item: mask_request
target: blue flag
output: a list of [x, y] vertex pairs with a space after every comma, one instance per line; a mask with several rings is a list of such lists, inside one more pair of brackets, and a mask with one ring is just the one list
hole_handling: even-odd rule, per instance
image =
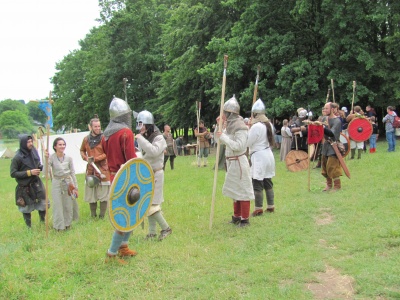
[[47, 117], [46, 125], [50, 125], [49, 126], [51, 129], [53, 126], [52, 108], [52, 105], [47, 101], [39, 103], [39, 108], [43, 111], [44, 111]]

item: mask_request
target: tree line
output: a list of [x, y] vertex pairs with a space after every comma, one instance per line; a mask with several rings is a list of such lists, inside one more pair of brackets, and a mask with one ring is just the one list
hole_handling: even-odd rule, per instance
[[[185, 133], [196, 124], [196, 100], [201, 102], [201, 112], [207, 126], [211, 126], [219, 112], [224, 54], [229, 56], [227, 72], [226, 100], [234, 94], [241, 105], [242, 115], [247, 115], [251, 108], [257, 68], [260, 64], [259, 97], [265, 102], [268, 118], [287, 117], [294, 113], [298, 107], [305, 107], [319, 114], [326, 100], [327, 90], [333, 78], [335, 101], [350, 108], [353, 96], [353, 81], [357, 82], [354, 105], [365, 106], [369, 104], [382, 111], [389, 105], [396, 105], [400, 98], [400, 2], [391, 0], [384, 1], [346, 0], [227, 0], [223, 1], [209, 0], [198, 1], [192, 0], [99, 0], [100, 9], [99, 26], [92, 29], [80, 43], [80, 49], [71, 52], [56, 64], [56, 73], [52, 79], [54, 104], [53, 115], [56, 129], [64, 125], [71, 128], [86, 129], [89, 119], [96, 113], [105, 124], [109, 119], [108, 108], [113, 95], [127, 100], [131, 108], [136, 111], [147, 109], [153, 113], [159, 126], [168, 123], [173, 128], [185, 128]], [[123, 81], [125, 77], [128, 84], [124, 87]]]

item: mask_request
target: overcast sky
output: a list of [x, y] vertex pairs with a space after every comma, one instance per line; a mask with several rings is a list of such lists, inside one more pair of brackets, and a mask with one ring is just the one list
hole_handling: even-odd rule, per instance
[[94, 20], [99, 17], [98, 0], [2, 0], [0, 8], [0, 101], [6, 99], [23, 99], [26, 103], [30, 100], [43, 99], [48, 96], [52, 86], [49, 79], [55, 74], [55, 64], [63, 59], [69, 52], [79, 48], [78, 41], [84, 39], [91, 29], [99, 24]]

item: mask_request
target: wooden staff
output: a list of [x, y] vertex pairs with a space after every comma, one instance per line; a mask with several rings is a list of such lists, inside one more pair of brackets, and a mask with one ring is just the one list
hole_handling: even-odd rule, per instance
[[[49, 169], [49, 159], [48, 155], [46, 155], [45, 164], [46, 168], [45, 179], [45, 191], [46, 189], [45, 196], [45, 209], [46, 213], [45, 217], [46, 235], [47, 238], [48, 236], [48, 206], [49, 200], [48, 193], [48, 189]], [[48, 151], [49, 147], [50, 126], [48, 122], [46, 126], [47, 140], [47, 146], [46, 150]], [[51, 100], [52, 94], [50, 90], [49, 95], [49, 103], [51, 106], [52, 102], [52, 98]]]
[[[258, 88], [259, 75], [260, 69], [260, 65], [258, 65], [257, 70], [257, 74], [254, 88], [253, 97], [253, 104], [252, 102], [253, 106], [256, 101], [257, 100]], [[251, 112], [251, 116], [253, 117], [253, 115]]]
[[351, 112], [353, 115], [354, 111], [353, 113], [353, 107], [355, 98], [356, 82], [357, 81], [353, 81], [353, 96], [352, 101], [350, 114]]
[[[214, 214], [215, 198], [217, 182], [218, 170], [219, 158], [220, 146], [220, 142], [217, 143], [216, 158], [214, 170], [214, 178], [212, 195], [212, 199], [210, 217], [209, 228], [211, 231], [213, 219]], [[223, 120], [223, 110], [225, 93], [226, 81], [226, 72], [228, 60], [228, 55], [224, 55], [224, 65], [223, 78], [222, 87], [221, 98], [220, 111], [218, 127], [218, 132], [222, 132]]]
[[335, 103], [334, 90], [334, 81], [332, 78], [331, 81], [332, 91], [333, 103]]
[[324, 103], [327, 103], [329, 99], [330, 93], [330, 87], [328, 87], [327, 97], [326, 98], [326, 102]]
[[[198, 134], [200, 133], [199, 130], [200, 117], [201, 103], [200, 101], [196, 101], [196, 106], [197, 124], [197, 128]], [[196, 161], [197, 161], [199, 156], [200, 150], [200, 138], [201, 137], [197, 136], [197, 142], [196, 157]]]

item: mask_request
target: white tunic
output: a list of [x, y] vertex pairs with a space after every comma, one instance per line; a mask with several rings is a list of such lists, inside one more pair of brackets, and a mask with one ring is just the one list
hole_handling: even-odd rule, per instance
[[253, 124], [249, 131], [247, 143], [247, 147], [249, 147], [249, 152], [251, 159], [251, 178], [258, 180], [262, 180], [265, 178], [272, 178], [275, 174], [275, 160], [270, 146], [267, 137], [267, 129], [264, 123], [260, 122]]
[[146, 139], [142, 136], [136, 137], [139, 147], [144, 153], [143, 159], [147, 160], [151, 166], [155, 174], [155, 180], [154, 197], [151, 205], [157, 205], [161, 204], [164, 200], [163, 196], [164, 174], [163, 168], [164, 160], [164, 151], [167, 146], [165, 139], [162, 135], [157, 135], [154, 139], [152, 143], [151, 143]]
[[[232, 134], [227, 134], [225, 130], [220, 137], [219, 141], [226, 145], [226, 149], [225, 153], [226, 157], [227, 171], [222, 192], [226, 196], [236, 200], [243, 201], [254, 200], [254, 194], [250, 172], [250, 167], [246, 154], [247, 130], [239, 130]], [[237, 159], [230, 160], [232, 157]]]

